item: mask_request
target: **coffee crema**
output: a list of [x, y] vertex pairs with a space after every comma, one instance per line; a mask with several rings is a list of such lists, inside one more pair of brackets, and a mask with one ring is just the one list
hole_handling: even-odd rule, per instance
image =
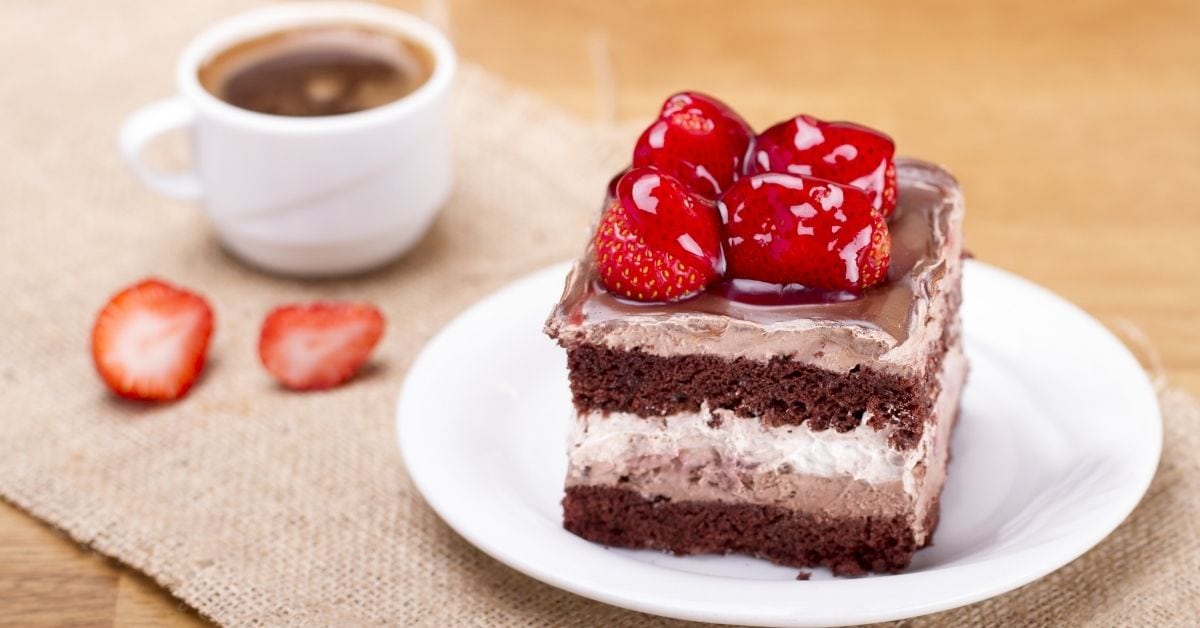
[[241, 42], [222, 51], [201, 65], [197, 75], [204, 88], [222, 101], [243, 109], [271, 115], [306, 117], [339, 115], [367, 110], [393, 102], [413, 92], [430, 78], [433, 70], [433, 54], [417, 43], [400, 35], [356, 25], [323, 25], [276, 32]]

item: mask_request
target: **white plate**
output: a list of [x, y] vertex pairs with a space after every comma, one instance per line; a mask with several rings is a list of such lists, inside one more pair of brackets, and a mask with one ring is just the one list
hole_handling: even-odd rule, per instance
[[1038, 286], [982, 263], [970, 262], [965, 273], [964, 336], [971, 367], [934, 545], [917, 553], [910, 569], [902, 574], [838, 580], [817, 569], [811, 581], [796, 581], [797, 570], [739, 556], [672, 557], [658, 552], [606, 549], [562, 530], [560, 501], [566, 466], [565, 443], [571, 408], [563, 351], [541, 333], [542, 324], [561, 291], [566, 264], [540, 271], [481, 301], [447, 326], [427, 347], [411, 368], [398, 405], [398, 438], [412, 480], [439, 515], [463, 537], [498, 560], [544, 582], [593, 599], [649, 613], [694, 620], [759, 625], [819, 626], [874, 622], [916, 616], [976, 602], [1031, 582], [1076, 558], [1109, 534], [1137, 504], [1155, 472], [1161, 448], [1161, 421], [1154, 392], [1140, 366], [1119, 341], [1081, 310]]

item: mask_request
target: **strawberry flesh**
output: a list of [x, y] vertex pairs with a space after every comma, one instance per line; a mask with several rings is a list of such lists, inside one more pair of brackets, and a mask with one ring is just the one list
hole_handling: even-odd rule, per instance
[[606, 207], [593, 241], [601, 284], [609, 291], [628, 299], [651, 302], [671, 302], [693, 296], [721, 277], [724, 263], [721, 247], [720, 226], [715, 207], [710, 201], [690, 192], [681, 182], [666, 174], [650, 168], [633, 168], [616, 183], [616, 197]]
[[698, 92], [682, 92], [669, 97], [663, 105], [658, 118], [642, 133], [635, 146], [632, 163], [634, 167], [654, 167], [678, 179], [695, 192], [713, 200], [739, 177], [754, 136], [752, 129], [739, 115], [719, 100]]
[[767, 129], [757, 136], [751, 158], [746, 165], [747, 174], [773, 172], [812, 176], [859, 188], [871, 194], [872, 207], [889, 217], [896, 207], [896, 176], [894, 162], [895, 145], [891, 138], [870, 128], [847, 122], [826, 122], [807, 115], [801, 115]]
[[202, 296], [150, 277], [124, 289], [112, 297], [97, 316], [92, 333], [92, 354], [96, 370], [109, 388], [119, 396], [130, 399], [152, 401], [168, 401], [178, 399], [187, 393], [203, 368], [213, 327], [212, 309]]
[[743, 178], [727, 191], [718, 205], [725, 230], [725, 252], [729, 277], [779, 284], [801, 284], [810, 288], [858, 292], [886, 279], [890, 254], [890, 238], [885, 218], [873, 209], [870, 195], [860, 189], [813, 177], [775, 173], [764, 173]]
[[259, 342], [259, 354], [262, 364], [283, 386], [295, 390], [318, 390], [334, 387], [350, 379], [367, 361], [382, 335], [385, 323], [382, 313], [370, 304], [335, 302], [316, 302], [307, 304], [291, 304], [276, 308], [264, 319]]

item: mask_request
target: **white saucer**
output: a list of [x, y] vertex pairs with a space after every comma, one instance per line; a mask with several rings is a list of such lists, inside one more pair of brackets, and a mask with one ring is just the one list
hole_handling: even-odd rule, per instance
[[1043, 576], [1081, 555], [1111, 532], [1137, 504], [1155, 472], [1161, 448], [1161, 419], [1152, 387], [1135, 360], [1117, 339], [1081, 310], [1034, 284], [979, 262], [968, 263], [965, 277], [964, 334], [971, 367], [934, 545], [918, 553], [907, 573], [840, 580], [816, 569], [810, 581], [796, 581], [797, 570], [739, 556], [673, 557], [656, 552], [605, 549], [562, 530], [560, 502], [566, 465], [565, 444], [571, 409], [563, 351], [541, 333], [542, 324], [561, 292], [566, 264], [540, 271], [481, 301], [447, 326], [427, 347], [411, 368], [398, 408], [398, 438], [410, 476], [431, 506], [464, 538], [500, 561], [544, 582], [600, 601], [645, 612], [693, 620], [759, 625], [815, 626], [864, 623], [905, 618], [961, 606], [1006, 592]]

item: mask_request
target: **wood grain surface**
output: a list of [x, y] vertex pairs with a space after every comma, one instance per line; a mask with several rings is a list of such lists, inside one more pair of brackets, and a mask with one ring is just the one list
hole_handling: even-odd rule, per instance
[[[901, 152], [942, 162], [958, 175], [966, 191], [968, 246], [978, 258], [1031, 278], [1077, 303], [1126, 339], [1141, 329], [1172, 383], [1200, 394], [1200, 203], [1194, 187], [1200, 178], [1200, 4], [1189, 2], [828, 3], [688, 1], [560, 2], [459, 0], [442, 5], [461, 55], [569, 110], [600, 121], [648, 119], [666, 94], [685, 87], [709, 91], [727, 100], [759, 127], [801, 111], [823, 117], [859, 121], [891, 132]], [[0, 503], [0, 626], [183, 626], [204, 622], [143, 577], [80, 547], [10, 506]]]

